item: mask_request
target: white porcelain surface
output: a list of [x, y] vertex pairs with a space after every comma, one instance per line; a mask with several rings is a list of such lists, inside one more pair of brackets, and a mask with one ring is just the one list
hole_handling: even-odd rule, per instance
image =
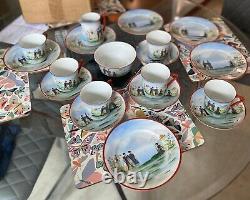
[[100, 20], [100, 14], [93, 12], [88, 12], [90, 13], [83, 14], [81, 17], [80, 23], [82, 28], [82, 33], [84, 37], [83, 43], [88, 46], [95, 46], [102, 43], [104, 38], [103, 36], [103, 32], [102, 27]]
[[45, 54], [45, 45], [46, 37], [42, 34], [35, 33], [31, 33], [21, 38], [18, 43], [21, 48], [24, 57], [28, 63], [33, 64], [40, 63], [44, 61], [46, 59]]
[[232, 101], [235, 99], [236, 95], [236, 91], [234, 87], [229, 83], [223, 80], [210, 80], [204, 85], [205, 99], [204, 101], [205, 109], [209, 112], [216, 114], [214, 115], [219, 117], [227, 113], [230, 107]]
[[171, 39], [171, 35], [168, 33], [164, 31], [159, 30], [155, 30], [150, 32], [146, 34], [146, 40], [148, 44], [148, 56], [153, 60], [160, 60], [164, 58], [167, 54], [168, 53]]
[[136, 57], [136, 52], [135, 50], [130, 44], [122, 42], [110, 42], [102, 45], [95, 51], [94, 56], [95, 61], [99, 64], [101, 70], [105, 75], [113, 77], [117, 77], [122, 76], [126, 74], [130, 71], [131, 67], [131, 65], [135, 59]]
[[90, 111], [91, 117], [95, 118], [102, 119], [106, 118], [109, 113], [109, 107], [110, 101], [112, 94], [112, 88], [108, 83], [101, 81], [94, 81], [89, 83], [83, 87], [80, 93], [80, 97], [83, 102], [87, 104], [88, 108]]
[[78, 61], [72, 58], [60, 58], [50, 65], [50, 73], [52, 73], [55, 81], [58, 86], [58, 89], [61, 91], [69, 91], [74, 89], [78, 83], [79, 79], [78, 78], [78, 70], [79, 66]]

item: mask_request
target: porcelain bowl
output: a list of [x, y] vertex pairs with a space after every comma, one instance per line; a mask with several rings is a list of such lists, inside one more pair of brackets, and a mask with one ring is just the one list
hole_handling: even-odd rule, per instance
[[97, 62], [103, 74], [108, 76], [111, 77], [120, 77], [125, 75], [131, 71], [131, 68], [132, 64], [136, 57], [136, 52], [134, 48], [130, 44], [123, 42], [110, 42], [102, 45], [95, 51], [94, 56], [95, 61]]

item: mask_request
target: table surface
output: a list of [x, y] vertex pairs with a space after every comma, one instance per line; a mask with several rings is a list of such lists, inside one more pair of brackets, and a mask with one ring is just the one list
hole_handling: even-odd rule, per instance
[[[244, 168], [248, 163], [250, 159], [250, 144], [249, 146], [250, 137], [249, 127], [250, 118], [248, 114], [244, 121], [237, 127], [231, 130], [223, 131], [210, 128], [200, 123], [191, 113], [189, 107], [189, 101], [191, 94], [199, 87], [205, 84], [205, 81], [198, 84], [190, 81], [179, 59], [178, 61], [169, 66], [171, 71], [179, 74], [180, 83], [182, 88], [180, 100], [205, 138], [205, 144], [198, 148], [183, 153], [182, 161], [178, 172], [172, 180], [159, 188], [145, 192], [139, 192], [122, 187], [127, 199], [132, 200], [159, 200], [164, 199], [175, 200], [186, 199], [184, 200], [206, 199], [214, 195], [228, 185]], [[60, 118], [59, 109], [66, 102], [53, 102], [32, 98], [32, 112], [42, 116], [47, 116], [48, 119], [46, 125], [50, 131], [54, 131], [52, 134], [63, 137], [63, 131]], [[163, 4], [161, 0], [152, 8], [162, 14], [166, 23], [170, 22], [176, 17], [180, 17], [183, 15], [173, 11], [176, 6], [172, 4]], [[236, 87], [238, 94], [244, 95], [246, 100], [245, 105], [247, 110], [250, 106], [250, 93], [248, 91], [250, 83], [250, 75], [246, 75], [241, 79], [231, 83]], [[117, 40], [127, 42], [135, 46], [146, 37], [130, 35], [121, 31], [116, 25], [112, 25], [117, 34]], [[250, 41], [240, 30], [225, 19], [225, 20], [233, 31], [246, 46], [249, 50]], [[31, 87], [32, 92], [36, 89], [37, 85], [44, 73], [39, 74], [30, 75]], [[202, 6], [198, 8], [202, 10], [200, 17], [216, 17], [216, 14]], [[34, 114], [31, 113], [28, 117], [20, 120], [20, 123], [27, 124], [27, 121], [32, 121]], [[82, 189], [83, 192], [94, 190], [98, 192], [98, 183], [97, 185], [86, 189]], [[85, 61], [89, 61], [93, 60], [93, 56], [81, 56]], [[32, 127], [32, 123], [29, 123], [31, 129], [36, 129], [39, 127]], [[140, 66], [139, 60], [135, 64]], [[171, 14], [165, 14], [171, 10]], [[100, 196], [100, 199], [104, 199], [104, 196]], [[189, 5], [193, 3], [186, 1]]]

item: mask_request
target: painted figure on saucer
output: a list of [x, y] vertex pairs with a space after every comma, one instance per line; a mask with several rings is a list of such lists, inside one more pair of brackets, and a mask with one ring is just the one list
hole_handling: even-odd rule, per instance
[[163, 184], [173, 176], [178, 167], [180, 160], [180, 149], [177, 140], [171, 131], [163, 125], [154, 121], [143, 119], [134, 119], [122, 123], [111, 132], [107, 139], [104, 150], [104, 158], [109, 171], [113, 174], [115, 171], [130, 174], [134, 172], [140, 173], [147, 178], [145, 185], [140, 188], [140, 180], [136, 183], [130, 183], [126, 181], [123, 185], [135, 189], [151, 189]]

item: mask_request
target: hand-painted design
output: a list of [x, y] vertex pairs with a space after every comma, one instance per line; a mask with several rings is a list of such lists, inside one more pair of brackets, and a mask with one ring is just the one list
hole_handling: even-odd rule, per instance
[[[94, 54], [95, 50], [100, 46], [100, 44], [95, 46], [88, 46], [84, 44], [85, 37], [82, 34], [82, 30], [81, 26], [78, 26], [72, 30], [67, 36], [65, 41], [66, 43], [67, 48], [74, 52], [78, 54]], [[113, 29], [109, 27], [105, 27], [104, 36], [104, 40], [102, 44], [109, 42], [115, 41], [116, 37], [116, 35]]]
[[242, 76], [246, 72], [247, 68], [247, 62], [244, 56], [236, 49], [228, 45], [218, 42], [207, 42], [209, 43], [204, 43], [197, 46], [191, 51], [190, 57], [193, 67], [198, 69], [202, 73], [212, 78], [223, 79], [236, 79]]
[[[62, 101], [72, 99], [79, 93], [83, 86], [92, 81], [92, 77], [90, 73], [86, 68], [82, 67], [81, 68], [78, 74], [78, 78], [79, 82], [75, 84], [74, 89], [70, 91], [64, 92], [63, 93], [63, 88], [59, 89], [58, 86], [55, 81], [53, 75], [49, 72], [46, 74], [42, 81], [40, 85], [41, 90], [46, 97], [51, 100], [60, 101]], [[65, 87], [66, 86], [68, 89], [68, 82], [66, 85], [63, 82], [61, 87]], [[71, 85], [72, 87], [72, 82]]]
[[[211, 19], [212, 22], [219, 27], [219, 36], [216, 40], [216, 41], [221, 42], [225, 44], [227, 44], [233, 47], [243, 54], [245, 58], [246, 58], [248, 62], [248, 66], [250, 66], [250, 53], [242, 43], [232, 31], [221, 18], [217, 17]], [[190, 45], [186, 45], [180, 42], [176, 41], [174, 42], [176, 42], [180, 52], [180, 59], [184, 67], [187, 72], [190, 79], [195, 82], [209, 79], [209, 77], [204, 75], [191, 65], [190, 57], [190, 51], [194, 47]], [[169, 31], [169, 24], [166, 24], [163, 28], [167, 31]], [[248, 72], [250, 72], [250, 67], [248, 67]]]
[[119, 26], [122, 30], [131, 34], [140, 35], [144, 35], [149, 32], [153, 30], [157, 30], [162, 27], [163, 21], [162, 17], [157, 13], [153, 11], [145, 9], [136, 9], [125, 12], [121, 15], [118, 20], [118, 24]]
[[[217, 108], [213, 108], [215, 107], [209, 103], [209, 105], [205, 105], [205, 96], [204, 89], [202, 88], [200, 89], [199, 89], [192, 95], [190, 104], [192, 113], [193, 113], [196, 118], [204, 124], [211, 127], [219, 129], [230, 129], [236, 126], [244, 120], [246, 114], [245, 111], [245, 107], [243, 103], [240, 103], [236, 105], [231, 108], [230, 109], [227, 114], [221, 115], [221, 113], [226, 111], [221, 110]], [[234, 100], [237, 101], [237, 98]]]
[[[85, 131], [75, 127], [69, 115], [70, 109], [70, 104], [67, 104], [60, 109], [65, 135], [66, 142], [68, 143], [68, 147], [75, 184], [77, 188], [82, 188], [87, 187], [102, 181], [102, 174], [107, 170], [104, 166], [102, 155], [103, 155], [103, 146], [106, 139], [112, 128], [111, 126], [108, 130], [97, 132]], [[157, 111], [150, 109], [148, 109], [135, 103], [128, 95], [127, 89], [123, 89], [118, 92], [121, 92], [129, 107], [127, 109], [126, 114], [128, 118], [150, 118], [160, 122], [167, 126], [175, 135], [179, 141], [182, 151], [187, 151], [193, 148], [200, 146], [204, 143], [204, 139], [199, 131], [186, 112], [183, 106], [179, 101], [162, 111]], [[88, 171], [83, 173], [85, 174], [89, 171], [91, 175], [85, 180], [82, 176], [83, 171], [92, 158], [94, 161], [95, 165], [91, 164], [92, 169], [88, 167]], [[86, 178], [86, 175], [83, 176]]]
[[169, 28], [170, 28], [170, 32], [173, 36], [177, 40], [184, 43], [185, 44], [195, 45], [206, 42], [213, 41], [218, 37], [219, 33], [218, 27], [211, 21], [200, 17], [188, 16], [187, 17], [183, 17], [172, 22]]
[[133, 172], [141, 172], [142, 174], [149, 173], [149, 175], [146, 183], [143, 187], [139, 187], [141, 183], [140, 179], [137, 183], [132, 184], [126, 181], [122, 184], [129, 187], [140, 190], [155, 188], [165, 183], [173, 177], [178, 168], [180, 162], [181, 156], [180, 146], [179, 145], [177, 139], [171, 131], [165, 126], [155, 121], [144, 119], [134, 119], [125, 122], [114, 128], [109, 135], [105, 144], [104, 154], [105, 164], [112, 175], [115, 171], [119, 172], [123, 172], [126, 174]]
[[0, 123], [1, 123], [19, 118], [27, 116], [31, 110], [31, 105], [30, 96], [29, 85], [28, 74], [23, 72], [14, 72], [8, 71], [3, 67], [5, 66], [0, 66]]
[[74, 104], [77, 105], [78, 103], [82, 105], [83, 109], [81, 111], [77, 110], [71, 109], [71, 116], [73, 115], [72, 121], [80, 128], [84, 130], [91, 131], [101, 131], [107, 129], [108, 129], [116, 124], [123, 118], [125, 111], [126, 108], [125, 103], [122, 97], [119, 93], [115, 92], [114, 91], [111, 102], [109, 106], [109, 113], [106, 118], [101, 120], [97, 118], [103, 114], [101, 113], [91, 113], [85, 104], [85, 103], [80, 100], [80, 98], [75, 100]]
[[148, 53], [148, 47], [146, 39], [138, 44], [137, 49], [136, 47], [137, 56], [144, 66], [145, 65], [149, 63], [156, 62], [164, 63], [162, 64], [168, 65], [176, 61], [179, 57], [179, 52], [178, 48], [175, 44], [171, 42], [170, 45], [169, 49], [165, 56], [160, 61], [160, 59], [156, 61], [149, 58]]
[[[171, 77], [171, 82], [173, 79], [173, 81], [168, 87], [165, 91], [160, 90], [149, 87], [143, 88], [142, 82], [142, 76], [140, 75], [136, 75], [132, 80], [129, 85], [129, 93], [131, 97], [135, 102], [148, 108], [157, 109], [162, 109], [175, 103], [178, 99], [180, 95], [180, 87], [177, 81], [175, 80]], [[152, 101], [152, 98], [148, 97], [147, 93], [150, 95], [158, 95], [162, 94], [162, 97], [157, 98], [155, 101]]]
[[48, 66], [58, 58], [60, 54], [60, 48], [58, 44], [53, 41], [48, 39], [46, 42], [45, 56], [41, 57], [42, 53], [40, 52], [36, 54], [37, 59], [41, 59], [39, 61], [34, 64], [30, 64], [24, 56], [21, 47], [17, 45], [12, 46], [6, 53], [4, 57], [4, 61], [7, 67], [12, 70], [14, 71], [23, 72], [31, 72], [29, 73], [35, 72], [39, 72], [39, 71], [44, 69], [48, 69]]

